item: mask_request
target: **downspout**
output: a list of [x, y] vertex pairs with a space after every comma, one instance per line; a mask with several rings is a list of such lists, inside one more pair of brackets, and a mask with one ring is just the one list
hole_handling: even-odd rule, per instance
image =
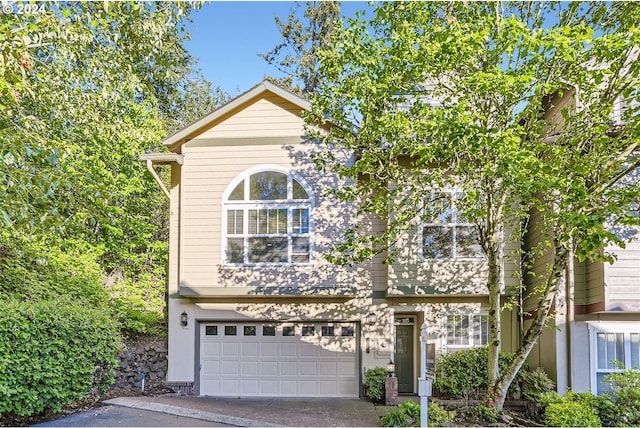
[[166, 197], [170, 199], [170, 194], [166, 187], [158, 175], [153, 166], [153, 164], [152, 160], [148, 159], [146, 161], [147, 168], [157, 183], [158, 183]]
[[573, 329], [575, 317], [574, 315], [575, 301], [575, 272], [573, 246], [572, 244], [569, 250], [569, 258], [566, 270], [567, 277], [565, 282], [566, 286], [565, 292], [566, 294], [566, 320], [567, 338], [567, 384], [569, 388], [572, 388], [573, 373], [572, 366], [573, 340]]

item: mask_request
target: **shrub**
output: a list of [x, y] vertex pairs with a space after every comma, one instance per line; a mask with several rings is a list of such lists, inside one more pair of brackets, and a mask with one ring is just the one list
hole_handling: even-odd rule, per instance
[[429, 425], [434, 425], [438, 426], [446, 422], [452, 422], [455, 417], [455, 411], [448, 411], [444, 409], [434, 402], [430, 402], [428, 412], [428, 419]]
[[606, 395], [610, 400], [612, 404], [611, 408], [604, 409], [603, 414], [607, 420], [611, 425], [620, 426], [640, 426], [640, 372], [636, 370], [624, 370], [626, 371], [606, 375], [604, 380], [609, 389]]
[[533, 371], [529, 372], [524, 371], [520, 374], [522, 375], [523, 393], [524, 398], [535, 403], [539, 402], [542, 395], [555, 390], [555, 384], [547, 375], [545, 371], [540, 366]]
[[[488, 360], [488, 347], [484, 347], [474, 348], [441, 355], [436, 366], [437, 367], [436, 380], [433, 386], [438, 389], [441, 394], [450, 396], [454, 398], [461, 398], [468, 400], [481, 397], [486, 393], [488, 380], [488, 374], [487, 370]], [[499, 353], [499, 368], [503, 372], [513, 360], [513, 354]], [[521, 372], [517, 375], [514, 383], [521, 382]]]
[[385, 368], [378, 367], [376, 368], [370, 369], [365, 372], [365, 382], [367, 390], [367, 395], [372, 401], [377, 402], [385, 402], [385, 380], [388, 374]]
[[410, 421], [408, 417], [400, 408], [388, 411], [380, 420], [380, 425], [386, 427], [406, 427], [410, 425]]
[[[407, 400], [385, 414], [381, 419], [380, 426], [391, 427], [420, 426], [420, 415], [421, 409], [420, 405], [411, 400]], [[436, 403], [432, 402], [428, 404], [428, 424], [438, 426], [444, 423], [453, 421], [456, 412], [445, 410]]]
[[566, 398], [563, 402], [549, 404], [545, 412], [546, 417], [545, 421], [549, 426], [566, 427], [598, 427], [602, 425], [600, 419], [596, 414], [593, 408], [582, 403], [576, 402]]
[[87, 396], [94, 389], [105, 390], [113, 381], [113, 370], [117, 365], [117, 353], [121, 347], [120, 335], [116, 325], [109, 317], [108, 311], [87, 307], [66, 298], [55, 301], [33, 302], [6, 302], [0, 305], [0, 394], [0, 416], [25, 416], [43, 412], [50, 409], [57, 413], [65, 403]]

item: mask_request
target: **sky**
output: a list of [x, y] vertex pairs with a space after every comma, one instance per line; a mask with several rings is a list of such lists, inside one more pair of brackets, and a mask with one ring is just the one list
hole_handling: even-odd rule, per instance
[[[198, 59], [205, 78], [215, 86], [219, 86], [226, 92], [233, 96], [237, 95], [250, 89], [262, 81], [265, 75], [279, 76], [278, 70], [259, 57], [259, 53], [267, 53], [283, 40], [274, 19], [277, 14], [285, 23], [291, 10], [296, 8], [296, 2], [290, 1], [213, 1], [204, 3], [201, 9], [191, 14], [193, 22], [185, 28], [192, 38], [184, 44], [190, 53]], [[368, 8], [366, 2], [356, 1], [342, 1], [341, 6], [342, 15], [354, 17], [355, 11]]]

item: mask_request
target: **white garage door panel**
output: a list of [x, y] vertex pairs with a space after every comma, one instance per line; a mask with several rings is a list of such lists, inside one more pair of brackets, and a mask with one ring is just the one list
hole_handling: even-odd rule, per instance
[[[359, 388], [358, 361], [355, 325], [350, 323], [315, 323], [279, 324], [231, 323], [209, 323], [201, 325], [200, 358], [201, 363], [200, 382], [200, 394], [220, 396], [304, 396], [313, 397], [328, 396], [357, 397]], [[294, 336], [285, 335], [294, 331]]]

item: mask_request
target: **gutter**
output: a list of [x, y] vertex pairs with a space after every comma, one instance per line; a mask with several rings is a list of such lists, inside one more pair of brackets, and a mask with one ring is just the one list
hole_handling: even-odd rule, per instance
[[170, 193], [155, 170], [154, 165], [158, 164], [160, 165], [165, 164], [169, 164], [174, 162], [180, 165], [182, 165], [184, 161], [184, 156], [176, 153], [149, 153], [147, 154], [143, 154], [138, 158], [142, 161], [146, 161], [147, 168], [167, 198], [170, 198]]

